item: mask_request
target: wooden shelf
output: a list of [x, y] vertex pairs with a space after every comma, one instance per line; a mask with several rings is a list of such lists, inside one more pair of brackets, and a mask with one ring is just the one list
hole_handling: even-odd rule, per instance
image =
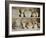
[[15, 18], [41, 18], [39, 17], [12, 17]]

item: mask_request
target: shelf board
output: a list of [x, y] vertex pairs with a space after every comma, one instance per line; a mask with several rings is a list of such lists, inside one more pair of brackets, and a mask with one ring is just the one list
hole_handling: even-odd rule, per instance
[[41, 18], [39, 17], [12, 17], [15, 18]]

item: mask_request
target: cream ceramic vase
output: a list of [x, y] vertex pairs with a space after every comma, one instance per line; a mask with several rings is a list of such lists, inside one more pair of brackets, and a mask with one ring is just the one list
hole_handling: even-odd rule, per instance
[[23, 23], [23, 28], [26, 29], [28, 28], [25, 27], [26, 23]]
[[18, 28], [21, 24], [21, 23], [20, 19], [17, 19], [16, 21], [16, 25]]
[[34, 29], [38, 29], [37, 24], [34, 24]]
[[24, 16], [22, 12], [21, 15], [22, 18]]
[[38, 13], [37, 12], [33, 12], [32, 15], [34, 17], [38, 17]]
[[21, 9], [21, 17], [25, 16], [23, 14], [23, 13], [25, 9]]
[[24, 14], [25, 12], [25, 17], [31, 17], [32, 12], [30, 11], [25, 11]]
[[28, 26], [27, 24], [28, 29], [32, 29], [33, 25], [32, 22], [28, 22]]

